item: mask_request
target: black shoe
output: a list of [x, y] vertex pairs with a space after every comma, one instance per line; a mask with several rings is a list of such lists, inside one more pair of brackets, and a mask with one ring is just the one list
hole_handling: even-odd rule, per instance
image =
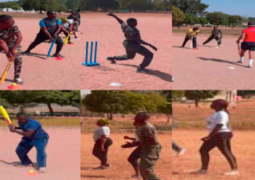
[[27, 55], [28, 56], [32, 54], [28, 51], [26, 51], [22, 53], [24, 54], [22, 55]]
[[112, 64], [116, 64], [115, 58], [113, 57], [107, 57], [107, 60], [111, 61]]
[[53, 57], [58, 57], [65, 58], [65, 56], [58, 54], [54, 54]]
[[137, 73], [149, 73], [149, 71], [144, 68], [139, 67], [137, 70]]

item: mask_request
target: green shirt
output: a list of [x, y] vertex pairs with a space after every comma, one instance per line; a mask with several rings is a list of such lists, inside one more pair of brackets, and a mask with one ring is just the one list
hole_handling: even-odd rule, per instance
[[157, 140], [157, 131], [156, 129], [152, 124], [148, 123], [144, 125], [137, 128], [136, 133], [138, 137], [141, 144], [142, 148], [146, 148], [150, 147], [149, 143], [149, 139], [153, 137]]

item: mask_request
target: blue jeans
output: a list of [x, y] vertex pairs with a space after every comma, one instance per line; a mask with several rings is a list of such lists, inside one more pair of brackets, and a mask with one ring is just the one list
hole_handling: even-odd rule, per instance
[[46, 167], [46, 160], [47, 156], [45, 151], [48, 141], [48, 139], [47, 138], [41, 139], [37, 139], [31, 140], [26, 138], [22, 138], [21, 142], [19, 144], [16, 149], [16, 152], [20, 160], [23, 165], [27, 165], [32, 164], [32, 162], [27, 155], [32, 148], [35, 147], [37, 151], [37, 161], [38, 167]]

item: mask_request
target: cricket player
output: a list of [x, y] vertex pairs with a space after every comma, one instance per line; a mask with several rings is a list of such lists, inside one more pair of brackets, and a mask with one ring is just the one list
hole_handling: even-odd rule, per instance
[[121, 27], [125, 35], [126, 39], [123, 44], [126, 50], [126, 55], [121, 56], [107, 57], [107, 60], [111, 61], [112, 65], [116, 63], [116, 61], [121, 61], [133, 59], [136, 55], [137, 53], [145, 57], [140, 67], [137, 70], [138, 73], [148, 73], [148, 70], [144, 69], [148, 66], [149, 66], [153, 58], [153, 53], [143, 46], [141, 45], [146, 45], [157, 51], [156, 47], [142, 40], [141, 37], [139, 30], [136, 28], [137, 24], [137, 20], [133, 18], [129, 18], [127, 21], [127, 24], [122, 20], [112, 13], [108, 13], [108, 15], [114, 17], [121, 25]]
[[253, 64], [254, 57], [255, 45], [255, 24], [249, 22], [248, 24], [248, 28], [244, 29], [241, 36], [240, 36], [237, 41], [238, 47], [239, 45], [241, 40], [244, 39], [241, 45], [240, 59], [241, 60], [237, 62], [239, 63], [243, 63], [244, 61], [244, 56], [246, 51], [249, 50], [249, 63], [248, 67], [251, 68]]
[[215, 26], [211, 33], [211, 36], [202, 44], [204, 45], [208, 43], [214, 39], [216, 40], [218, 45], [217, 48], [219, 48], [222, 43], [222, 41], [221, 41], [223, 36], [222, 31]]
[[22, 66], [22, 56], [21, 47], [20, 43], [22, 42], [22, 35], [17, 25], [15, 25], [15, 21], [14, 20], [11, 16], [7, 15], [0, 15], [0, 51], [3, 51], [6, 55], [7, 59], [10, 61], [14, 61], [14, 77], [13, 82], [17, 83], [18, 84], [23, 84], [23, 82], [21, 78], [20, 77]]
[[189, 29], [187, 33], [184, 41], [181, 47], [184, 48], [186, 44], [189, 40], [192, 40], [193, 45], [193, 49], [196, 50], [198, 50], [197, 45], [197, 39], [196, 37], [200, 31], [199, 28], [200, 27], [195, 27], [190, 29]]
[[57, 43], [56, 53], [52, 56], [54, 57], [58, 57], [65, 58], [60, 53], [62, 49], [64, 44], [59, 34], [61, 31], [62, 30], [61, 21], [60, 19], [57, 19], [57, 15], [55, 11], [48, 11], [47, 14], [47, 18], [42, 19], [40, 22], [40, 27], [41, 27], [40, 31], [37, 35], [36, 39], [34, 41], [23, 54], [30, 55], [30, 51], [36, 47], [38, 45], [47, 40], [55, 41], [56, 45]]
[[19, 127], [15, 127], [14, 125], [9, 125], [9, 128], [12, 133], [14, 133], [18, 134], [22, 136], [22, 140], [21, 141], [16, 149], [16, 152], [21, 162], [13, 165], [18, 166], [32, 166], [32, 162], [28, 156], [29, 151], [34, 147], [36, 148], [37, 152], [37, 162], [39, 169], [38, 173], [45, 173], [46, 171], [46, 158], [47, 156], [45, 151], [48, 142], [49, 136], [38, 121], [31, 119], [24, 113], [18, 113], [16, 116], [18, 120]]
[[156, 129], [153, 125], [148, 122], [150, 118], [150, 114], [143, 112], [141, 112], [136, 115], [134, 120], [138, 127], [136, 131], [137, 136], [138, 136], [141, 148], [141, 152], [140, 159], [141, 157], [140, 164], [140, 173], [143, 179], [144, 180], [160, 180], [160, 178], [155, 175], [154, 170], [155, 165], [159, 158], [159, 155], [161, 151], [161, 146], [158, 141], [157, 137], [157, 133]]

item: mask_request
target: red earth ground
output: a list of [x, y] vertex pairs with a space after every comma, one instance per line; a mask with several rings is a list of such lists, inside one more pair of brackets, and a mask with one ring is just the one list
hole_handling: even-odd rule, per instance
[[185, 49], [180, 48], [184, 40], [185, 34], [175, 33], [173, 35], [173, 75], [176, 81], [173, 85], [173, 89], [184, 90], [188, 89], [193, 90], [202, 89], [216, 89], [220, 90], [227, 89], [242, 89], [247, 90], [255, 88], [255, 84], [250, 83], [255, 75], [254, 68], [247, 68], [249, 60], [246, 52], [244, 64], [235, 63], [241, 59], [238, 54], [238, 50], [236, 42], [239, 36], [232, 36], [224, 35], [222, 45], [220, 49], [216, 49], [216, 45], [213, 48], [214, 40], [204, 47], [203, 48], [202, 43], [210, 36], [208, 35], [201, 34], [197, 36], [198, 42], [198, 50], [189, 49], [189, 41], [187, 44]]
[[[114, 65], [107, 61], [105, 57], [125, 54], [125, 50], [122, 44], [124, 40], [124, 35], [117, 21], [104, 13], [83, 13], [82, 18], [81, 31], [84, 33], [81, 37], [83, 51], [80, 63], [85, 62], [85, 53], [86, 41], [98, 41], [98, 61], [101, 65], [98, 67], [91, 67], [81, 66], [81, 83], [82, 81], [81, 89], [107, 90], [111, 89], [116, 90], [124, 90], [130, 89], [135, 90], [148, 89], [146, 90], [171, 89], [172, 87], [172, 65], [171, 60], [172, 55], [171, 51], [172, 41], [171, 35], [172, 30], [171, 21], [171, 14], [138, 13], [116, 14], [125, 21], [131, 17], [137, 18], [138, 22], [138, 28], [142, 34], [142, 39], [154, 45], [158, 48], [157, 52], [148, 47], [154, 54], [154, 59], [148, 68], [151, 72], [148, 74], [144, 74], [136, 73], [137, 67], [141, 64], [143, 57], [139, 55], [136, 56], [134, 60], [119, 62]], [[109, 85], [114, 82], [119, 83], [123, 86], [120, 87], [113, 87]]]
[[187, 149], [186, 155], [178, 158], [173, 152], [173, 176], [172, 180], [253, 180], [255, 171], [254, 169], [255, 165], [254, 159], [255, 153], [255, 148], [254, 144], [255, 140], [255, 135], [254, 131], [234, 131], [234, 136], [232, 142], [232, 149], [236, 157], [239, 168], [240, 174], [239, 176], [227, 177], [222, 174], [231, 170], [227, 162], [220, 152], [216, 149], [212, 150], [211, 155], [211, 160], [209, 168], [209, 174], [205, 175], [194, 175], [190, 174], [191, 171], [198, 170], [201, 164], [200, 162], [199, 149], [201, 145], [201, 138], [207, 136], [209, 132], [202, 130], [175, 130], [173, 133], [173, 140], [183, 147]]
[[[71, 90], [80, 89], [80, 76], [79, 72], [80, 66], [79, 61], [81, 57], [79, 55], [82, 45], [81, 41], [73, 39], [74, 46], [66, 45], [62, 50], [61, 54], [65, 56], [64, 61], [56, 61], [54, 57], [50, 57], [50, 58], [46, 60], [49, 49], [51, 45], [50, 43], [43, 43], [30, 52], [35, 54], [31, 56], [23, 56], [23, 64], [21, 76], [24, 82], [22, 89], [25, 90], [64, 90], [62, 89]], [[25, 51], [28, 47], [34, 40], [36, 36], [39, 31], [39, 22], [41, 18], [35, 18], [14, 18], [16, 23], [20, 29], [23, 36], [22, 47], [22, 51]], [[7, 87], [11, 85], [11, 80], [13, 80], [14, 72], [13, 68], [13, 64], [6, 77], [6, 82], [2, 85], [0, 85], [0, 89], [7, 89]], [[0, 67], [0, 71], [1, 75], [8, 63], [7, 59], [5, 55], [1, 53], [0, 58], [2, 59]], [[65, 41], [63, 33], [62, 32], [61, 36]], [[55, 51], [56, 45], [53, 50], [52, 55]], [[31, 14], [31, 16], [37, 16], [32, 14]], [[61, 16], [67, 16], [66, 14]]]
[[[18, 162], [19, 160], [15, 152], [16, 147], [21, 140], [21, 136], [9, 132], [7, 127], [5, 128], [0, 128], [0, 142], [2, 145], [0, 149], [0, 179], [5, 180], [24, 180], [28, 179], [41, 180], [76, 180], [80, 179], [80, 128], [49, 128], [45, 127], [45, 130], [49, 133], [50, 137], [48, 145], [46, 150], [47, 156], [47, 172], [44, 174], [38, 174], [35, 176], [28, 176], [27, 173], [31, 170], [37, 171], [31, 167], [15, 167], [10, 163], [14, 162]], [[29, 154], [29, 156], [33, 162], [36, 162], [36, 152], [34, 147]]]
[[[132, 137], [134, 134], [126, 133], [115, 133], [111, 134], [111, 138], [112, 138], [114, 142], [112, 146], [110, 147], [109, 152], [109, 163], [113, 166], [105, 171], [99, 170], [94, 170], [92, 169], [99, 166], [99, 162], [91, 153], [94, 145], [93, 138], [93, 134], [85, 133], [81, 135], [81, 180], [91, 180], [96, 179], [101, 180], [105, 179], [116, 180], [123, 180], [130, 179], [130, 176], [134, 174], [132, 166], [128, 163], [127, 159], [133, 149], [127, 149], [123, 150], [120, 146], [125, 143], [124, 136], [127, 135]], [[170, 133], [161, 134], [161, 132], [158, 136], [160, 142], [163, 147], [162, 150], [161, 157], [156, 166], [155, 170], [156, 174], [164, 180], [171, 180], [171, 169], [172, 165], [171, 158], [171, 137]]]

